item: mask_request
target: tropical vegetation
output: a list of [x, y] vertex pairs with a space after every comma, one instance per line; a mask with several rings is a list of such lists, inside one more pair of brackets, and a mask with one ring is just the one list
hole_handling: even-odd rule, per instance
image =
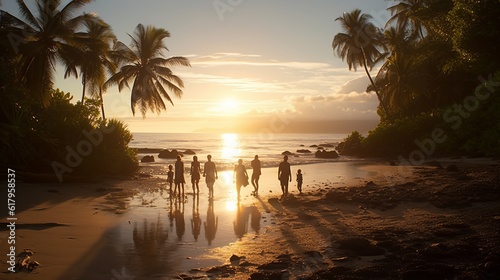
[[[2, 10], [0, 20], [0, 62], [2, 66], [0, 73], [0, 119], [1, 165], [21, 171], [54, 174], [61, 182], [67, 175], [79, 175], [92, 176], [133, 174], [138, 165], [135, 151], [127, 146], [133, 137], [125, 124], [115, 119], [106, 119], [104, 108], [103, 95], [110, 86], [118, 85], [120, 92], [133, 79], [131, 94], [131, 105], [133, 113], [138, 105], [144, 118], [147, 111], [159, 112], [166, 109], [164, 99], [173, 104], [169, 91], [179, 98], [182, 94], [183, 81], [168, 68], [177, 65], [189, 66], [188, 60], [183, 57], [164, 58], [163, 53], [167, 49], [163, 40], [171, 35], [164, 29], [139, 24], [131, 37], [132, 43], [130, 47], [119, 41], [110, 26], [96, 15], [79, 12], [90, 0], [75, 0], [63, 2], [59, 0], [45, 1], [36, 1], [32, 7], [21, 0], [17, 0], [20, 18]], [[53, 88], [57, 64], [62, 66], [65, 78], [73, 76], [82, 80], [82, 95], [79, 101], [74, 100], [74, 95]]]
[[[356, 150], [346, 150], [343, 154], [354, 154], [384, 156], [407, 156], [420, 149], [419, 143], [429, 138], [433, 131], [441, 129], [446, 137], [445, 143], [435, 143], [437, 147], [430, 156], [441, 154], [460, 153], [488, 155], [500, 154], [500, 131], [498, 127], [500, 117], [498, 92], [500, 78], [498, 62], [500, 62], [500, 36], [498, 28], [500, 21], [495, 12], [500, 9], [500, 2], [493, 0], [478, 1], [460, 0], [404, 0], [395, 2], [388, 9], [392, 16], [384, 27], [375, 27], [368, 16], [357, 9], [338, 18], [345, 32], [336, 35], [332, 45], [342, 59], [346, 59], [350, 70], [353, 63], [365, 63], [367, 69], [378, 67], [378, 73], [367, 87], [367, 91], [374, 91], [380, 99], [379, 112], [381, 120], [378, 126], [361, 139], [356, 131], [348, 140], [356, 139], [359, 143]], [[367, 38], [366, 29], [374, 39], [363, 40], [363, 46], [358, 42], [346, 38]], [[358, 52], [357, 61], [349, 57]], [[358, 55], [369, 50], [369, 55]], [[485, 100], [480, 96], [488, 96]]]

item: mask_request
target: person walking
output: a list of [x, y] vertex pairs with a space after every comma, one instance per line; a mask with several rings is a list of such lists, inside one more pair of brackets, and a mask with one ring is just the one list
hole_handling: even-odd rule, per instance
[[[191, 164], [190, 172], [191, 176], [191, 180], [193, 191], [193, 193], [199, 193], [199, 183], [201, 172], [201, 168], [200, 163], [197, 156], [195, 156], [193, 157], [193, 161]], [[195, 186], [196, 188], [196, 192], [195, 191]]]
[[303, 175], [301, 169], [298, 169], [296, 176], [297, 185], [297, 189], [298, 189], [300, 194], [302, 194]]
[[248, 175], [245, 167], [243, 163], [242, 159], [239, 159], [237, 164], [234, 169], [233, 175], [233, 179], [235, 179], [238, 199], [239, 201], [240, 195], [241, 186], [246, 186], [249, 184], [248, 181]]
[[289, 156], [285, 155], [282, 162], [279, 164], [278, 173], [278, 180], [279, 180], [283, 195], [282, 194], [282, 199], [287, 197], [288, 195], [288, 188], [289, 182], [293, 181], [292, 180], [292, 176], [291, 172], [290, 165], [288, 162], [288, 157]]
[[259, 186], [259, 180], [261, 173], [261, 163], [258, 157], [258, 155], [255, 155], [254, 160], [251, 161], [251, 166], [253, 170], [252, 173], [251, 182], [254, 188], [254, 192], [252, 193], [256, 196], [258, 196]]
[[207, 155], [207, 159], [208, 161], [204, 164], [203, 175], [206, 179], [207, 188], [209, 189], [209, 199], [213, 198], [213, 188], [215, 181], [218, 177], [217, 171], [215, 163], [211, 161], [212, 157], [211, 155]]

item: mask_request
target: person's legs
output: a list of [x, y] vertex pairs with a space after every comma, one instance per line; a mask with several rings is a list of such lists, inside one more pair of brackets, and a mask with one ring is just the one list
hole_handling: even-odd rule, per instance
[[240, 197], [240, 193], [241, 187], [238, 183], [236, 186], [238, 200]]
[[259, 177], [261, 176], [257, 176], [255, 180], [255, 186], [256, 184], [255, 191], [255, 195], [258, 195], [259, 185]]

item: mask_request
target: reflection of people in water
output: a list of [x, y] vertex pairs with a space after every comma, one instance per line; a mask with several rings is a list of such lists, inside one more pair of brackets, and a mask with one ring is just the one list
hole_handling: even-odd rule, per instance
[[169, 220], [170, 230], [174, 229], [173, 228], [173, 224], [175, 219], [174, 212], [173, 200], [174, 201], [173, 195], [170, 195], [169, 200]]
[[259, 234], [260, 226], [260, 221], [262, 217], [261, 213], [260, 212], [257, 207], [253, 206], [251, 208], [250, 206], [251, 224], [252, 229], [257, 233], [255, 234]]
[[193, 157], [193, 161], [191, 164], [190, 172], [191, 176], [191, 180], [193, 191], [194, 194], [195, 192], [195, 186], [196, 188], [196, 192], [200, 193], [199, 192], [199, 183], [201, 172], [200, 162], [198, 161], [198, 157], [196, 156]]
[[175, 210], [174, 214], [176, 231], [177, 235], [179, 241], [181, 241], [185, 232], [185, 228], [184, 209], [184, 203], [183, 199], [177, 199], [175, 202]]
[[248, 213], [246, 207], [240, 206], [239, 202], [238, 204], [236, 216], [236, 220], [233, 223], [234, 231], [236, 236], [240, 239], [247, 233], [248, 219]]
[[199, 194], [193, 194], [193, 201], [192, 216], [191, 223], [192, 233], [195, 240], [196, 241], [198, 241], [198, 237], [200, 233], [201, 229], [201, 220], [199, 212]]
[[212, 198], [210, 201], [209, 199], [209, 204], [207, 212], [206, 221], [204, 224], [205, 236], [207, 240], [209, 245], [211, 245], [213, 240], [215, 239], [215, 237], [218, 225], [218, 217], [215, 216], [214, 211], [214, 203]]

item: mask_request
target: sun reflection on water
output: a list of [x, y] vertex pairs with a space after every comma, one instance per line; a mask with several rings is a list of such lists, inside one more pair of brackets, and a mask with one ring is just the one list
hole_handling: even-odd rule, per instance
[[235, 187], [233, 180], [233, 172], [231, 171], [220, 172], [220, 176], [219, 178], [222, 182], [227, 192], [225, 195], [227, 195], [227, 198], [225, 202], [225, 208], [227, 212], [235, 212], [237, 209], [237, 204], [238, 202], [237, 195]]
[[233, 160], [240, 156], [241, 152], [240, 145], [239, 147], [238, 135], [236, 134], [226, 133], [228, 134], [223, 134], [221, 135], [222, 141], [222, 146], [221, 150], [222, 158], [228, 160]]

